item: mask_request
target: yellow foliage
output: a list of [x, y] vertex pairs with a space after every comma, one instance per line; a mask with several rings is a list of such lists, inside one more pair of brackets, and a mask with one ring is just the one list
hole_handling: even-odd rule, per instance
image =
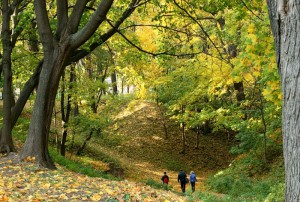
[[261, 72], [259, 71], [254, 71], [253, 74], [256, 78], [257, 77], [261, 76]]
[[250, 73], [246, 73], [244, 76], [245, 80], [248, 81], [252, 81], [254, 79], [252, 75]]
[[249, 34], [253, 34], [255, 31], [255, 25], [254, 24], [250, 24], [247, 30]]

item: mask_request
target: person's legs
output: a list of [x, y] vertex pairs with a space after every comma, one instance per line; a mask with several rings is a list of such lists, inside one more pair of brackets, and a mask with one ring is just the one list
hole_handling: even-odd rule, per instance
[[195, 190], [195, 182], [191, 182], [192, 190], [193, 193]]
[[181, 188], [183, 193], [185, 193], [185, 182], [181, 182]]

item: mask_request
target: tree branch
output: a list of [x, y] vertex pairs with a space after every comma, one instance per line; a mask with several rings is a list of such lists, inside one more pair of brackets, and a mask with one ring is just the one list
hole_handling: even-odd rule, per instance
[[69, 63], [75, 62], [81, 59], [86, 56], [109, 39], [112, 36], [116, 33], [116, 30], [132, 13], [136, 8], [140, 0], [132, 0], [128, 7], [117, 21], [114, 26], [116, 29], [111, 28], [105, 34], [101, 35], [100, 39], [101, 40], [90, 45], [89, 50], [78, 50], [73, 52], [69, 60]]
[[[203, 53], [202, 51], [197, 52], [193, 53], [179, 54], [175, 54], [171, 53], [168, 51], [161, 52], [157, 53], [150, 52], [143, 49], [132, 42], [120, 31], [118, 30], [115, 31], [122, 36], [128, 43], [140, 51], [148, 54], [154, 56], [165, 55], [182, 57], [184, 56], [188, 56], [195, 55]], [[113, 25], [108, 21], [108, 22], [113, 28]]]
[[177, 0], [173, 0], [174, 4], [181, 10], [185, 13], [186, 13], [188, 17], [194, 21], [200, 28], [204, 34], [212, 44], [214, 46], [218, 53], [221, 59], [225, 61], [225, 60], [222, 55], [220, 51], [216, 45], [210, 37], [208, 33], [205, 30], [201, 23], [196, 19], [185, 9], [179, 5], [176, 1]]
[[68, 26], [72, 34], [76, 32], [77, 32], [81, 17], [82, 17], [86, 4], [90, 1], [88, 0], [77, 0], [72, 12], [69, 19], [71, 19]]
[[[132, 24], [134, 25], [130, 25], [126, 27], [119, 29], [119, 31], [125, 30], [133, 27], [151, 27], [160, 28], [173, 31], [174, 32], [176, 32], [184, 34], [188, 36], [189, 36], [199, 37], [199, 35], [189, 33], [191, 32], [184, 31], [177, 29], [166, 26], [161, 25], [157, 25], [145, 24], [146, 25], [140, 24]], [[205, 39], [204, 38], [200, 36], [201, 38]], [[183, 27], [185, 27], [184, 25]]]
[[53, 36], [49, 21], [48, 15], [47, 13], [46, 4], [45, 0], [34, 0], [34, 5], [35, 9], [36, 17], [38, 28], [39, 33], [43, 47], [45, 55], [49, 52], [53, 50]]
[[56, 35], [59, 39], [60, 38], [63, 31], [66, 27], [66, 25], [68, 21], [68, 1], [66, 0], [58, 0], [60, 1], [56, 1], [57, 5], [57, 26]]
[[28, 5], [29, 2], [24, 2], [24, 4], [20, 9], [19, 6], [21, 4], [22, 0], [15, 0], [11, 6], [11, 10], [12, 9], [14, 13], [13, 18], [14, 24], [13, 22], [14, 27], [13, 28], [14, 32], [12, 34], [11, 39], [12, 47], [15, 47], [15, 45], [17, 41], [17, 39], [20, 35], [24, 29], [23, 27], [16, 29], [17, 26], [20, 20], [19, 17], [19, 13], [25, 8], [24, 6]]
[[261, 18], [252, 11], [243, 0], [240, 0], [247, 10], [248, 10], [256, 17], [260, 20], [263, 21], [263, 19]]
[[102, 0], [97, 9], [94, 13], [93, 15], [87, 23], [83, 28], [83, 29], [71, 36], [71, 44], [70, 44], [73, 49], [75, 49], [85, 43], [94, 33], [101, 24], [106, 18], [106, 16], [108, 12], [112, 5], [113, 1], [114, 0]]

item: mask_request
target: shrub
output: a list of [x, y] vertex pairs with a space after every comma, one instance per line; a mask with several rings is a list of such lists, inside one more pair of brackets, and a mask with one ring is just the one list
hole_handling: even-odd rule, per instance
[[285, 191], [285, 184], [283, 183], [279, 183], [277, 184], [273, 184], [275, 185], [271, 187], [271, 192], [270, 192], [265, 200], [265, 202], [280, 202], [285, 201], [284, 195]]
[[185, 166], [184, 167], [185, 163], [181, 162], [177, 159], [178, 160], [171, 159], [169, 159], [165, 161], [165, 165], [167, 169], [176, 171], [183, 170], [188, 170]]
[[233, 175], [227, 174], [224, 175], [221, 173], [218, 174], [214, 176], [209, 178], [207, 182], [213, 190], [219, 192], [217, 193], [221, 193], [225, 194], [229, 193], [232, 188], [232, 186], [235, 180]]
[[117, 178], [95, 169], [91, 166], [89, 165], [85, 165], [79, 162], [68, 159], [58, 154], [54, 149], [50, 148], [50, 152], [51, 156], [55, 162], [66, 168], [75, 172], [78, 173], [84, 174], [91, 177], [100, 177], [108, 179], [112, 179], [116, 180]]

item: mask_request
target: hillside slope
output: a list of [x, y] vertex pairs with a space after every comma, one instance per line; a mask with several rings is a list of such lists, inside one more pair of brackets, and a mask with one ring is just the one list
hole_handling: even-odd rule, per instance
[[[95, 147], [108, 155], [113, 157], [121, 162], [121, 166], [125, 169], [125, 178], [136, 181], [144, 181], [151, 178], [159, 182], [163, 171], [167, 172], [171, 179], [170, 183], [176, 190], [180, 190], [177, 181], [177, 174], [179, 169], [183, 169], [188, 173], [192, 170], [196, 172], [200, 182], [206, 179], [207, 176], [214, 173], [219, 170], [228, 166], [232, 160], [232, 156], [228, 152], [231, 146], [227, 141], [227, 136], [223, 135], [200, 135], [200, 148], [195, 150], [196, 133], [192, 131], [187, 131], [186, 151], [184, 155], [180, 153], [182, 147], [181, 134], [181, 129], [169, 120], [167, 121], [168, 135], [166, 140], [165, 133], [161, 114], [157, 106], [153, 103], [136, 101], [116, 116], [113, 125], [107, 130], [106, 135], [108, 139], [113, 138], [118, 140], [114, 145], [104, 142], [100, 145], [94, 142], [90, 143], [90, 147]], [[203, 184], [199, 182], [201, 191], [204, 189]]]

